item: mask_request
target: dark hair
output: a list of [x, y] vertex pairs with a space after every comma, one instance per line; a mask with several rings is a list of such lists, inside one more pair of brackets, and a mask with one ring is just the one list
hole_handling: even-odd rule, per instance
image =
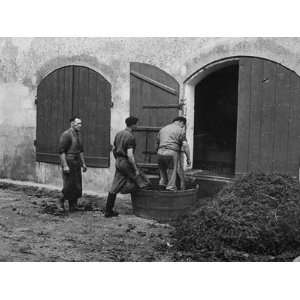
[[133, 116], [131, 116], [129, 117], [125, 120], [125, 122], [128, 127], [133, 125], [137, 124], [138, 120], [139, 119]]
[[75, 115], [76, 116], [74, 116], [68, 120], [71, 122], [75, 121], [75, 119], [80, 119], [80, 117]]
[[173, 122], [178, 121], [184, 123], [185, 126], [187, 121], [185, 117], [179, 116], [175, 118], [174, 117]]

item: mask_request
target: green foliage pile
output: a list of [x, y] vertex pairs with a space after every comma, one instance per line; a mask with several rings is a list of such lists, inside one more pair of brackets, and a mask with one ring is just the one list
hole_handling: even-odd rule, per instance
[[286, 175], [276, 174], [267, 175], [263, 174], [250, 174], [237, 180], [233, 183], [227, 186], [215, 197], [197, 210], [192, 214], [184, 216], [176, 220], [174, 224], [175, 229], [172, 235], [177, 260], [208, 261], [280, 261], [289, 260], [300, 254], [300, 186], [296, 180]]

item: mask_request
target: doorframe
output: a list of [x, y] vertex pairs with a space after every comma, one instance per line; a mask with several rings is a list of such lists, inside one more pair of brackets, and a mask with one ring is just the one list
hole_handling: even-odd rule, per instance
[[186, 134], [190, 147], [191, 161], [193, 166], [194, 141], [194, 119], [195, 97], [195, 89], [196, 85], [210, 74], [223, 68], [231, 65], [238, 64], [241, 56], [236, 57], [230, 57], [215, 61], [206, 65], [195, 72], [186, 79], [184, 80], [183, 85], [182, 91], [184, 102], [186, 103], [186, 107], [185, 116], [187, 117], [188, 123]]
[[[237, 55], [223, 58], [213, 61], [205, 65], [190, 75], [183, 81], [182, 88], [182, 92], [183, 98], [185, 105], [185, 111], [184, 115], [186, 116], [188, 121], [186, 134], [188, 139], [191, 150], [191, 160], [193, 164], [194, 140], [194, 119], [195, 97], [195, 89], [196, 85], [208, 75], [224, 67], [229, 66], [233, 64], [238, 64], [241, 59], [245, 57], [261, 59], [280, 65], [284, 68], [294, 73], [300, 77], [300, 73], [295, 70], [295, 69], [288, 67], [284, 64], [278, 61], [269, 58], [264, 56], [260, 56], [246, 55], [240, 54], [242, 55]], [[234, 176], [242, 174], [235, 173]]]

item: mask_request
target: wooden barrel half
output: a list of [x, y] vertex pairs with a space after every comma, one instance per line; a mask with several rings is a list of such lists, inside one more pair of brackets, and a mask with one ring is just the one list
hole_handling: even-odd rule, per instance
[[132, 201], [133, 213], [137, 216], [149, 219], [155, 219], [159, 221], [168, 221], [186, 213], [194, 206], [197, 200], [197, 194], [198, 188], [194, 188], [181, 191], [169, 191], [149, 190], [145, 190], [141, 189], [132, 194]]

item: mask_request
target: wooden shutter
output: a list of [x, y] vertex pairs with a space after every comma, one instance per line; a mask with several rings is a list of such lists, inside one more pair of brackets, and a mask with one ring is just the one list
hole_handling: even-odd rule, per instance
[[86, 159], [87, 165], [93, 167], [108, 167], [110, 154], [110, 118], [111, 84], [98, 73], [88, 68], [80, 66], [68, 66], [56, 70], [43, 79], [38, 87], [37, 96], [37, 161], [51, 163], [59, 163], [58, 144], [60, 134], [69, 127], [69, 120], [72, 115], [78, 115], [82, 118], [83, 124], [82, 132]]
[[69, 119], [72, 114], [72, 66], [61, 68], [56, 70], [43, 79], [39, 85], [37, 91], [37, 126], [36, 149], [36, 158], [38, 162], [59, 163], [58, 148], [59, 137], [63, 130], [67, 129], [69, 125]]
[[98, 73], [88, 68], [74, 66], [74, 83], [73, 110], [74, 114], [78, 114], [82, 119], [83, 124], [82, 129], [82, 133], [84, 146], [85, 158], [88, 166], [101, 167], [109, 167], [110, 139], [110, 120], [111, 98], [111, 85], [107, 80]]
[[171, 76], [157, 67], [147, 64], [134, 62], [130, 64], [130, 114], [139, 118], [138, 127], [135, 132], [137, 143], [137, 147], [135, 155], [138, 164], [145, 167], [156, 167], [156, 154], [155, 150], [156, 136], [161, 127], [171, 122], [178, 115], [180, 107], [179, 102], [179, 83]]
[[296, 176], [298, 172], [298, 162], [300, 150], [300, 78], [295, 73], [279, 64], [266, 60], [255, 58], [246, 57], [240, 59], [239, 74], [238, 122], [236, 170], [236, 174], [242, 174], [253, 171], [260, 171], [268, 173], [273, 172], [279, 172], [286, 173]]

